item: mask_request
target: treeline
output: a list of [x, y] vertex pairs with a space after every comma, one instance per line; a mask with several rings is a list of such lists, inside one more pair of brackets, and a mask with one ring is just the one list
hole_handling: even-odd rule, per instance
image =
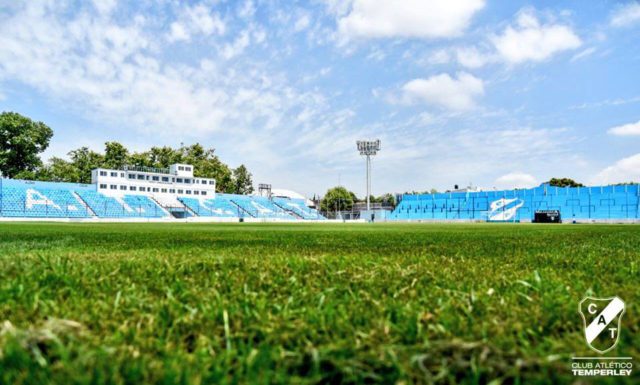
[[253, 192], [252, 175], [244, 165], [232, 169], [218, 158], [213, 148], [206, 148], [198, 143], [189, 146], [171, 147], [152, 147], [146, 152], [131, 152], [119, 142], [106, 142], [103, 154], [84, 147], [68, 152], [68, 160], [56, 156], [43, 163], [38, 155], [47, 149], [54, 132], [42, 122], [34, 122], [28, 118], [12, 112], [5, 112], [0, 115], [0, 172], [7, 178], [32, 180], [91, 184], [91, 170], [98, 168], [121, 169], [126, 165], [165, 168], [174, 163], [184, 163], [193, 165], [195, 177], [215, 178], [218, 192], [245, 194]]
[[[350, 211], [356, 203], [366, 202], [366, 197], [362, 199], [359, 199], [354, 192], [348, 190], [344, 187], [338, 186], [336, 187], [330, 188], [322, 199], [321, 204], [321, 210], [326, 211]], [[387, 193], [378, 197], [370, 196], [370, 203], [380, 203], [389, 206], [395, 207], [396, 201], [394, 194]]]

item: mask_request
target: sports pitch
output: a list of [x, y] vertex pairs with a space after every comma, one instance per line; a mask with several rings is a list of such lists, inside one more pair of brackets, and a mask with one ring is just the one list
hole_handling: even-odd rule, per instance
[[[585, 295], [604, 297], [619, 296], [627, 303], [618, 343], [610, 355], [640, 357], [640, 227], [627, 225], [585, 225], [435, 224], [431, 225], [211, 224], [74, 224], [16, 223], [0, 225], [0, 378], [2, 384], [118, 384], [141, 383], [184, 384], [253, 383], [502, 383], [573, 383], [580, 380], [571, 374], [571, 357], [594, 355], [585, 344], [578, 304]], [[606, 378], [607, 383], [637, 382], [636, 367], [632, 378]]]

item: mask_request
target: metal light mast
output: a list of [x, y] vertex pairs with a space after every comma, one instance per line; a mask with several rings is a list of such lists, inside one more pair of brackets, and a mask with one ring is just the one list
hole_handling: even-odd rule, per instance
[[371, 156], [375, 156], [381, 148], [381, 143], [379, 139], [371, 141], [357, 141], [357, 148], [361, 155], [366, 156], [366, 198], [367, 210], [370, 210], [371, 181]]

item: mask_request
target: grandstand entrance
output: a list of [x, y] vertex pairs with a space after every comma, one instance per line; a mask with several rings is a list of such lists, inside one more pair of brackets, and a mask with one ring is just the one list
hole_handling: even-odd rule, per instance
[[178, 219], [182, 219], [187, 218], [190, 216], [188, 212], [184, 208], [180, 207], [167, 207], [169, 208], [165, 208], [171, 215], [173, 217]]

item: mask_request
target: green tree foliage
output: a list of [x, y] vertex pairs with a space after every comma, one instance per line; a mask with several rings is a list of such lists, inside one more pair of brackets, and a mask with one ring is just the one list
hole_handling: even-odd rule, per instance
[[240, 166], [233, 170], [233, 176], [235, 193], [240, 194], [251, 194], [254, 190], [252, 179], [252, 175], [244, 165], [240, 165]]
[[187, 147], [183, 146], [177, 150], [180, 155], [178, 163], [183, 163], [192, 164], [195, 170], [194, 176], [212, 178], [216, 179], [217, 190], [221, 192], [233, 193], [235, 190], [235, 185], [231, 169], [215, 155], [215, 148], [206, 149], [198, 143]]
[[29, 171], [24, 171], [15, 176], [16, 179], [21, 179], [60, 182], [78, 182], [80, 179], [79, 169], [72, 163], [58, 157], [54, 157], [49, 160], [48, 164], [44, 165], [35, 172]]
[[104, 166], [104, 156], [91, 150], [87, 147], [82, 147], [80, 148], [69, 152], [70, 161], [75, 169], [75, 173], [73, 175], [77, 175], [77, 180], [73, 180], [72, 175], [67, 176], [65, 181], [72, 182], [83, 183], [87, 184], [91, 183], [91, 171], [94, 169], [99, 168]]
[[584, 185], [573, 180], [574, 179], [566, 178], [552, 178], [551, 180], [547, 182], [550, 186], [559, 187], [584, 187]]
[[4, 112], [0, 114], [0, 171], [6, 177], [12, 178], [23, 172], [33, 172], [43, 164], [39, 156], [48, 146], [53, 133], [51, 128], [41, 122], [35, 122], [28, 118], [17, 113], [11, 112]]
[[121, 143], [115, 142], [106, 142], [105, 145], [105, 151], [104, 160], [102, 166], [106, 168], [115, 169], [122, 169], [122, 167], [128, 164], [129, 160], [129, 152]]
[[218, 192], [237, 193], [249, 193], [253, 191], [251, 174], [243, 164], [234, 171], [219, 159], [213, 148], [207, 149], [198, 144], [176, 148], [166, 147], [152, 147], [149, 151], [130, 153], [126, 147], [117, 142], [106, 142], [104, 155], [93, 151], [86, 147], [82, 147], [68, 153], [69, 160], [58, 158], [51, 158], [48, 163], [33, 170], [23, 170], [13, 177], [21, 179], [81, 183], [91, 183], [91, 170], [98, 168], [120, 169], [125, 165], [166, 168], [175, 163], [186, 163], [194, 166], [194, 175], [198, 177], [215, 178]]
[[387, 205], [395, 207], [396, 203], [396, 200], [394, 195], [389, 193], [385, 194], [384, 194], [379, 197], [378, 196], [377, 202]]
[[345, 188], [341, 186], [337, 186], [328, 190], [323, 199], [321, 203], [321, 209], [324, 211], [347, 211], [352, 209], [354, 202], [354, 196], [356, 195], [349, 191]]

